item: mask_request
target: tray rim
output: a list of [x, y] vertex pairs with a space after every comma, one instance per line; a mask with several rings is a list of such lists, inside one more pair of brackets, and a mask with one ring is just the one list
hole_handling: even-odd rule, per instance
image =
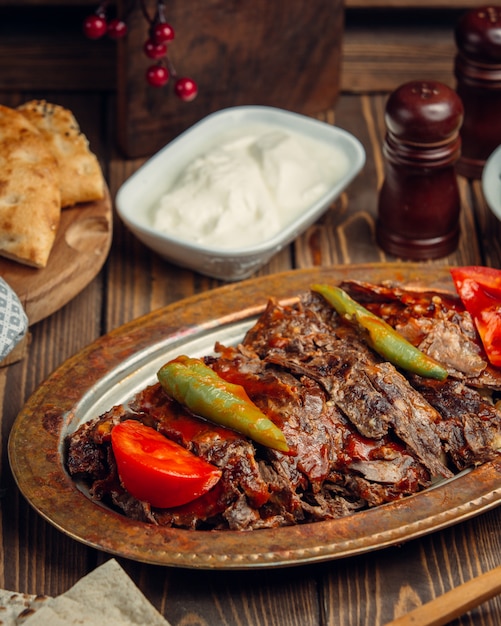
[[[182, 339], [246, 316], [257, 315], [271, 295], [280, 299], [294, 297], [310, 283], [328, 279], [335, 281], [348, 277], [385, 277], [390, 280], [452, 291], [449, 268], [410, 263], [384, 263], [310, 268], [270, 275], [228, 285], [181, 300], [124, 324], [104, 335], [67, 360], [38, 387], [18, 414], [11, 431], [8, 444], [9, 462], [18, 487], [31, 506], [46, 520], [66, 535], [89, 546], [115, 555], [150, 564], [203, 569], [250, 569], [291, 566], [348, 557], [412, 540], [474, 517], [497, 506], [501, 499], [501, 460], [496, 459], [431, 489], [395, 502], [339, 519], [294, 526], [245, 532], [245, 543], [241, 531], [196, 531], [162, 528], [131, 520], [90, 500], [63, 469], [61, 433], [77, 417], [74, 410], [83, 395], [113, 368], [119, 368], [124, 359], [138, 353], [138, 346], [149, 347], [167, 334]], [[68, 388], [69, 380], [81, 382]], [[461, 490], [454, 487], [461, 480]], [[210, 313], [205, 312], [210, 300]]]

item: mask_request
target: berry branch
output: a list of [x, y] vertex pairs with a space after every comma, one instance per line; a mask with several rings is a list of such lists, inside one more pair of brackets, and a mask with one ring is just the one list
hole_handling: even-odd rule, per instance
[[[197, 96], [198, 88], [194, 80], [188, 77], [178, 75], [168, 55], [168, 47], [175, 37], [175, 32], [171, 24], [167, 21], [165, 0], [157, 0], [155, 13], [153, 17], [149, 13], [145, 0], [139, 0], [140, 9], [149, 26], [148, 31], [148, 37], [143, 46], [143, 52], [147, 58], [157, 62], [149, 67], [146, 72], [146, 81], [150, 86], [159, 88], [165, 86], [172, 77], [174, 81], [174, 94], [183, 101], [191, 101]], [[108, 19], [110, 0], [101, 0], [94, 13], [85, 18], [83, 25], [84, 35], [90, 39], [98, 39], [106, 35], [115, 40], [125, 37], [128, 31], [127, 18], [133, 7], [133, 1], [130, 5], [126, 16]]]

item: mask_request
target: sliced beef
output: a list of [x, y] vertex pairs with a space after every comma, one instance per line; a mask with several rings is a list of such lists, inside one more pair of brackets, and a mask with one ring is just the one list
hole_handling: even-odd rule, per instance
[[476, 389], [470, 388], [461, 381], [447, 380], [443, 382], [433, 381], [417, 377], [412, 377], [412, 385], [437, 409], [442, 419], [437, 426], [439, 435], [443, 442], [446, 453], [450, 455], [456, 467], [461, 470], [469, 466], [483, 463], [494, 458], [501, 449], [501, 412], [481, 393]]
[[253, 506], [258, 507], [269, 499], [269, 492], [266, 484], [261, 478], [254, 454], [254, 448], [250, 441], [232, 430], [215, 425], [192, 414], [166, 395], [158, 383], [140, 392], [131, 404], [135, 411], [149, 415], [153, 425], [158, 431], [209, 462], [223, 470], [223, 481], [236, 485], [245, 493]]
[[83, 476], [96, 480], [106, 477], [109, 473], [108, 446], [111, 440], [111, 431], [114, 425], [118, 424], [126, 414], [124, 407], [116, 406], [102, 416], [95, 418], [84, 424], [73, 434], [67, 438], [66, 463], [69, 474], [77, 478]]
[[404, 441], [434, 476], [451, 477], [453, 473], [444, 465], [440, 438], [437, 432], [437, 424], [440, 420], [439, 414], [419, 393], [415, 391], [404, 377], [389, 363], [382, 363], [375, 367], [376, 375], [373, 380], [376, 388], [382, 392], [391, 404], [393, 409], [390, 418], [392, 426], [397, 436]]
[[[450, 477], [454, 471], [492, 459], [501, 447], [501, 414], [490, 398], [492, 390], [501, 389], [501, 373], [487, 365], [471, 321], [458, 299], [441, 294], [415, 292], [351, 281], [342, 285], [350, 294], [405, 335], [407, 339], [445, 364], [451, 374], [444, 383], [401, 372], [370, 349], [357, 329], [343, 320], [318, 294], [308, 293], [283, 305], [272, 299], [238, 347], [216, 344], [214, 355], [205, 357], [205, 362], [229, 382], [242, 385], [253, 402], [283, 431], [291, 452], [287, 454], [261, 446], [232, 430], [211, 423], [195, 415], [167, 396], [158, 383], [145, 388], [125, 405], [114, 407], [102, 416], [83, 425], [67, 440], [67, 468], [72, 476], [87, 483], [91, 496], [121, 510], [128, 517], [156, 524], [197, 530], [212, 529], [250, 530], [304, 523], [347, 516], [358, 510], [405, 497], [430, 485], [432, 476]], [[120, 483], [111, 445], [111, 428], [124, 419], [140, 420], [221, 469], [223, 476], [213, 489], [194, 501], [173, 509], [156, 509], [128, 494]]]
[[435, 427], [440, 418], [436, 411], [408, 382], [390, 363], [384, 362], [364, 344], [355, 331], [337, 318], [330, 315], [330, 325], [323, 322], [319, 316], [303, 315], [303, 307], [281, 307], [275, 303], [267, 308], [265, 317], [274, 322], [265, 324], [266, 332], [259, 332], [257, 344], [254, 333], [248, 333], [244, 342], [247, 347], [258, 348], [265, 356], [265, 361], [277, 365], [293, 374], [306, 376], [320, 383], [340, 411], [363, 436], [377, 438], [388, 434], [391, 428], [405, 442], [416, 457], [436, 476], [451, 477], [451, 472], [442, 461], [441, 442]]
[[124, 406], [116, 406], [103, 415], [84, 424], [72, 435], [67, 438], [67, 469], [74, 478], [85, 480], [89, 485], [89, 493], [92, 498], [113, 505], [123, 512], [127, 517], [151, 523], [156, 523], [149, 504], [137, 500], [126, 491], [121, 484], [117, 472], [115, 460], [111, 448], [111, 429], [122, 420], [132, 417], [130, 411]]
[[446, 367], [452, 377], [465, 381], [471, 386], [501, 390], [501, 370], [490, 365], [483, 350], [479, 337], [471, 317], [464, 307], [459, 297], [446, 293], [415, 291], [382, 285], [375, 285], [359, 281], [346, 281], [340, 286], [367, 308], [384, 319], [414, 345]]
[[[429, 484], [429, 473], [404, 446], [388, 438], [388, 429], [376, 438], [365, 438], [338, 407], [324, 388], [312, 377], [297, 373], [294, 368], [277, 367], [266, 359], [262, 362], [256, 355], [252, 357], [253, 365], [249, 366], [249, 348], [243, 350], [218, 346], [219, 357], [209, 359], [213, 368], [224, 378], [245, 387], [252, 400], [272, 419], [281, 427], [294, 454], [289, 456], [270, 450], [266, 452], [276, 468], [278, 463], [296, 488], [306, 488], [314, 494], [323, 489], [326, 481], [338, 480], [343, 485], [345, 473], [355, 471], [372, 480], [394, 486], [394, 493], [398, 490], [407, 493], [414, 492], [421, 486]], [[355, 492], [357, 499], [362, 496]]]

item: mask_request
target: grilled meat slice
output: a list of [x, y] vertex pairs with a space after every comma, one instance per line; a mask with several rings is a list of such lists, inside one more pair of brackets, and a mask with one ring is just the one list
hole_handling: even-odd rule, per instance
[[106, 447], [111, 441], [111, 431], [114, 425], [118, 424], [126, 413], [124, 407], [116, 406], [102, 416], [93, 419], [79, 427], [77, 431], [67, 438], [67, 448], [66, 455], [68, 472], [75, 477], [84, 476], [93, 480], [102, 479], [109, 475], [109, 461]]
[[126, 406], [115, 406], [103, 415], [95, 418], [80, 426], [76, 432], [67, 437], [67, 469], [74, 478], [81, 479], [89, 485], [89, 495], [96, 500], [101, 500], [116, 507], [124, 513], [127, 517], [151, 523], [156, 523], [149, 504], [137, 500], [122, 487], [118, 475], [115, 460], [111, 448], [111, 431], [114, 426], [131, 415]]
[[472, 319], [459, 298], [447, 293], [416, 291], [382, 285], [374, 285], [358, 281], [345, 281], [341, 286], [353, 297], [367, 308], [384, 319], [414, 345], [446, 367], [450, 376], [467, 382], [470, 386], [490, 388], [494, 390], [501, 390], [501, 370], [490, 365], [486, 357]]
[[[195, 529], [222, 528], [245, 530], [279, 526], [344, 516], [368, 505], [380, 504], [412, 493], [429, 484], [429, 474], [403, 447], [389, 440], [364, 440], [326, 399], [323, 389], [307, 378], [302, 385], [291, 375], [271, 369], [256, 357], [229, 348], [223, 357], [212, 361], [227, 378], [246, 385], [254, 399], [271, 415], [281, 415], [284, 431], [295, 450], [295, 455], [287, 455], [258, 446], [227, 429], [213, 425], [190, 414], [165, 395], [159, 384], [153, 385], [141, 392], [125, 407], [117, 407], [100, 418], [82, 426], [69, 440], [72, 473], [90, 477], [92, 495], [116, 506], [130, 517], [159, 524]], [[110, 444], [110, 428], [119, 421], [130, 418], [139, 419], [223, 469], [223, 477], [213, 490], [191, 503], [171, 510], [158, 510], [134, 499], [120, 486]], [[104, 446], [99, 462], [89, 463], [88, 449]], [[359, 481], [352, 480], [352, 472], [359, 477]], [[97, 458], [94, 451], [89, 458]]]
[[148, 416], [152, 426], [161, 433], [217, 467], [223, 469], [223, 481], [235, 485], [245, 493], [252, 505], [258, 508], [270, 498], [266, 483], [261, 479], [258, 466], [254, 457], [254, 449], [250, 441], [230, 429], [217, 425], [195, 416], [186, 409], [167, 396], [160, 384], [156, 383], [138, 394], [130, 404], [133, 411]]
[[412, 377], [411, 381], [413, 385], [429, 403], [435, 407], [440, 414], [442, 419], [437, 426], [439, 435], [443, 441], [445, 451], [451, 458], [456, 467], [460, 470], [472, 465], [480, 464], [493, 459], [501, 449], [501, 411], [476, 389], [469, 387], [460, 381], [448, 380], [443, 382], [427, 380], [417, 377]]
[[[280, 467], [294, 486], [315, 496], [324, 491], [326, 483], [338, 482], [339, 486], [346, 486], [346, 475], [354, 472], [370, 482], [379, 482], [380, 501], [388, 501], [416, 491], [431, 482], [429, 472], [403, 444], [386, 435], [370, 439], [362, 435], [338, 408], [322, 386], [309, 376], [299, 375], [261, 359], [246, 347], [230, 348], [217, 345], [218, 357], [208, 359], [212, 367], [224, 378], [245, 387], [252, 400], [273, 420], [278, 420], [293, 454], [287, 455], [267, 449], [267, 455], [274, 468]], [[355, 490], [350, 492], [358, 500], [363, 500], [365, 496]]]
[[[156, 524], [192, 529], [222, 529], [245, 530], [283, 526], [346, 516], [358, 510], [402, 498], [430, 485], [432, 475], [451, 477], [451, 467], [459, 470], [494, 458], [501, 447], [501, 413], [486, 395], [501, 387], [501, 373], [487, 364], [470, 318], [457, 298], [431, 293], [410, 292], [397, 288], [349, 282], [342, 285], [350, 294], [448, 367], [451, 376], [442, 383], [401, 372], [372, 351], [353, 327], [345, 322], [318, 294], [309, 293], [282, 305], [272, 299], [238, 347], [215, 344], [215, 354], [204, 361], [228, 381], [242, 385], [259, 408], [284, 431], [291, 453], [287, 454], [258, 445], [232, 430], [202, 420], [168, 397], [159, 384], [150, 385], [124, 405], [115, 407], [102, 416], [83, 425], [67, 440], [67, 466], [70, 474], [89, 483], [91, 496], [118, 508], [132, 518]], [[111, 446], [111, 428], [123, 419], [138, 419], [222, 469], [223, 476], [213, 489], [196, 500], [176, 509], [157, 509], [128, 495], [120, 483]]]
[[[243, 343], [248, 347], [256, 348], [263, 353], [265, 361], [277, 365], [293, 374], [307, 376], [321, 384], [334, 404], [363, 436], [375, 438], [387, 435], [391, 429], [405, 442], [413, 453], [434, 475], [446, 477], [453, 476], [442, 460], [441, 442], [436, 430], [436, 424], [440, 419], [439, 415], [391, 364], [384, 362], [363, 343], [353, 329], [341, 321], [339, 317], [328, 314], [317, 305], [317, 316], [313, 311], [313, 306], [282, 306], [271, 302], [264, 315], [271, 323], [264, 323], [265, 332], [248, 332]], [[306, 308], [309, 314], [302, 314]]]
[[437, 430], [437, 424], [440, 420], [440, 415], [420, 394], [415, 391], [404, 377], [389, 363], [382, 363], [375, 367], [376, 373], [374, 380], [375, 387], [384, 394], [387, 400], [391, 403], [393, 410], [389, 417], [391, 425], [398, 437], [402, 439], [434, 476], [452, 477], [452, 473], [446, 466], [444, 462], [440, 439]]

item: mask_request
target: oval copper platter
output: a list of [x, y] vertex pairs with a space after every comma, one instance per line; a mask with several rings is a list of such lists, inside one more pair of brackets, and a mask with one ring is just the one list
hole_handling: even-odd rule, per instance
[[492, 461], [411, 497], [339, 519], [296, 526], [246, 532], [232, 531], [192, 531], [158, 527], [135, 521], [91, 501], [84, 488], [69, 477], [64, 466], [64, 438], [82, 423], [128, 398], [155, 379], [155, 373], [164, 362], [181, 353], [197, 356], [211, 353], [216, 340], [229, 344], [239, 340], [264, 307], [269, 297], [291, 299], [317, 281], [330, 282], [351, 278], [374, 282], [389, 281], [414, 287], [453, 291], [448, 268], [406, 263], [331, 267], [292, 271], [232, 284], [178, 302], [133, 321], [100, 338], [64, 363], [33, 394], [16, 419], [9, 439], [9, 458], [15, 479], [23, 495], [39, 514], [61, 531], [80, 542], [115, 555], [151, 564], [204, 569], [241, 569], [279, 567], [330, 560], [355, 555], [408, 541], [463, 521], [497, 506], [501, 499], [501, 460]]

